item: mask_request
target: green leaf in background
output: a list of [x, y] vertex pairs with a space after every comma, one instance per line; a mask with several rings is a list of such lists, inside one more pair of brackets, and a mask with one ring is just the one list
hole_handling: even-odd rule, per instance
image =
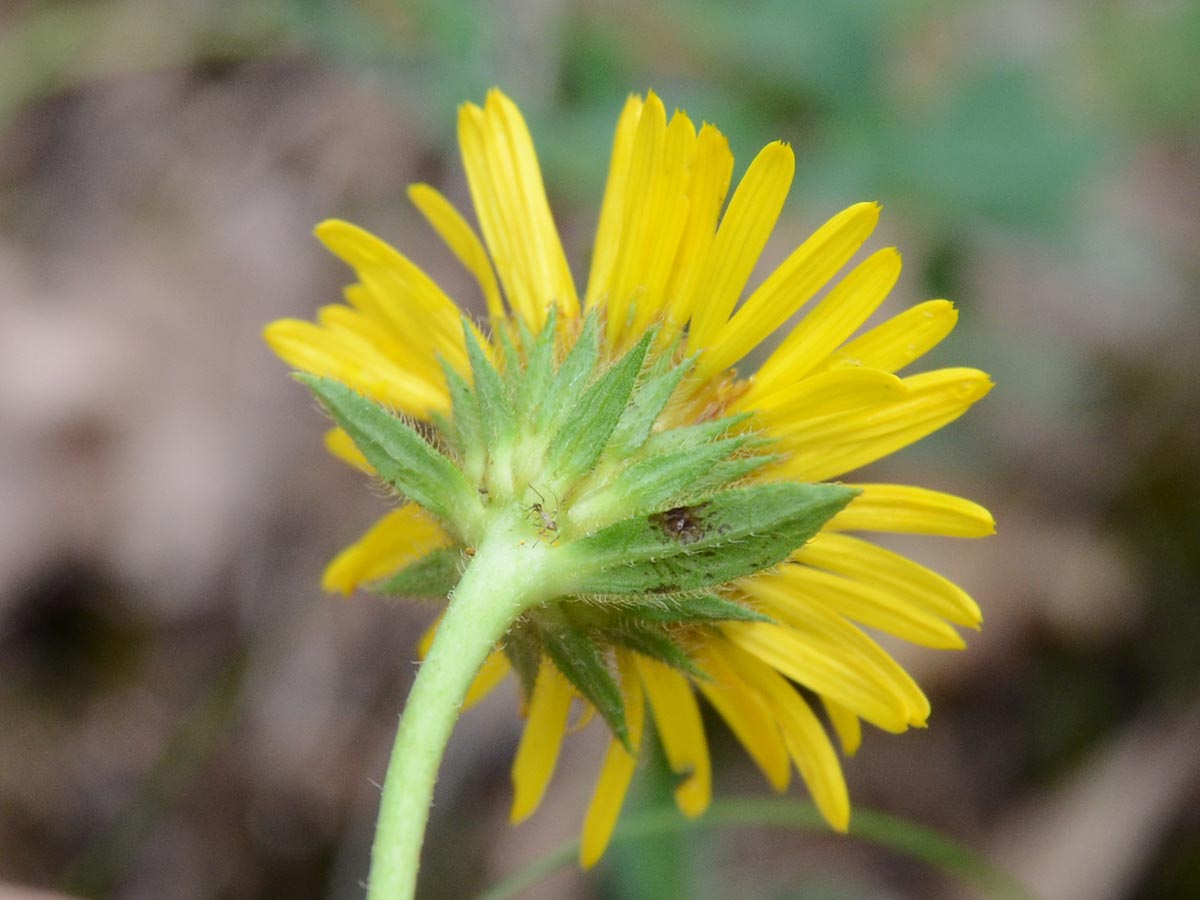
[[822, 107], [864, 105], [877, 95], [882, 87], [888, 37], [897, 33], [904, 4], [864, 0], [808, 0], [804, 4], [786, 0], [755, 0], [734, 4], [713, 0], [675, 0], [678, 18], [699, 48], [737, 80], [742, 89], [757, 93], [760, 99], [772, 101], [779, 112], [795, 112]]
[[[704, 879], [705, 835], [680, 831], [646, 835], [644, 840], [611, 844], [597, 872], [605, 896], [627, 900], [651, 900], [695, 898]], [[626, 798], [622, 815], [633, 817], [668, 808], [674, 808], [674, 792], [680, 781], [667, 760], [652, 717], [647, 717], [647, 729], [643, 741], [643, 762]]]
[[476, 0], [448, 3], [435, 0], [413, 0], [403, 3], [348, 3], [341, 0], [271, 0], [278, 8], [277, 16], [301, 43], [361, 78], [403, 85], [403, 98], [420, 101], [409, 106], [431, 110], [422, 125], [448, 145], [454, 135], [454, 118], [441, 115], [467, 98], [480, 97], [494, 84], [503, 49], [501, 10], [494, 4]]
[[1089, 36], [1094, 41], [1094, 53], [1110, 67], [1114, 90], [1105, 96], [1120, 105], [1113, 112], [1120, 123], [1142, 137], [1145, 127], [1189, 134], [1193, 139], [1200, 137], [1200, 37], [1200, 4], [1193, 2], [1150, 4], [1099, 4], [1089, 9], [1094, 25]]
[[905, 118], [893, 118], [879, 135], [874, 154], [886, 184], [913, 201], [934, 209], [948, 220], [965, 216], [1012, 227], [1043, 227], [1063, 224], [1086, 171], [1098, 159], [1095, 137], [1077, 121], [1054, 108], [1045, 95], [1045, 80], [1027, 69], [993, 63], [990, 67], [965, 74], [952, 91], [947, 91], [926, 109]]
[[[925, 827], [856, 806], [848, 837], [887, 849], [909, 859], [916, 860], [985, 892], [986, 896], [1008, 900], [1037, 900], [1018, 881], [970, 848]], [[611, 851], [615, 856], [624, 846], [642, 846], [658, 838], [673, 836], [685, 841], [694, 841], [695, 835], [709, 829], [725, 827], [766, 826], [811, 831], [828, 836], [828, 827], [813, 805], [785, 798], [716, 800], [699, 820], [686, 820], [673, 806], [635, 812], [626, 816], [613, 834]], [[507, 877], [480, 896], [478, 900], [505, 900], [521, 896], [521, 892], [578, 857], [579, 843], [574, 839]], [[665, 882], [669, 893], [625, 895], [638, 897], [667, 896], [683, 899], [691, 896], [691, 891], [679, 886], [684, 882]]]

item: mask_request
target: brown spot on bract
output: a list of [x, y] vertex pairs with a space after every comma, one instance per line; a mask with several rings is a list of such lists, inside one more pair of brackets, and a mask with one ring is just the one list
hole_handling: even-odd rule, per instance
[[705, 536], [707, 529], [703, 522], [701, 512], [706, 504], [694, 507], [677, 507], [650, 516], [650, 521], [670, 537], [685, 545], [698, 541]]

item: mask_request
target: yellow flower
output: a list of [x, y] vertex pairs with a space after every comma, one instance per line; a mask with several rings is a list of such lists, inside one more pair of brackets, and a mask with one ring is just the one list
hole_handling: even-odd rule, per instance
[[[555, 544], [592, 534], [620, 517], [620, 502], [602, 491], [619, 470], [566, 482], [524, 468], [531, 443], [517, 443], [502, 478], [443, 435], [455, 429], [454, 381], [470, 382], [474, 342], [500, 372], [531, 363], [520, 337], [554, 329], [556, 361], [568, 355], [589, 317], [598, 322], [601, 370], [647, 340], [645, 368], [688, 365], [653, 425], [656, 434], [717, 421], [758, 443], [737, 445], [740, 458], [752, 458], [738, 484], [830, 482], [912, 443], [954, 420], [992, 387], [987, 375], [969, 367], [896, 375], [948, 335], [957, 313], [945, 299], [925, 302], [862, 332], [900, 275], [900, 255], [892, 248], [877, 250], [841, 275], [877, 225], [879, 206], [859, 203], [834, 216], [743, 299], [746, 285], [782, 208], [794, 171], [793, 153], [776, 142], [759, 152], [726, 204], [733, 162], [725, 137], [710, 124], [697, 129], [681, 111], [668, 118], [658, 96], [630, 97], [619, 119], [586, 290], [579, 296], [548, 204], [531, 138], [515, 104], [493, 90], [482, 107], [467, 103], [459, 111], [459, 141], [480, 233], [432, 186], [413, 185], [409, 197], [478, 284], [487, 308], [491, 338], [462, 326], [460, 308], [428, 275], [386, 243], [343, 221], [323, 222], [316, 234], [358, 276], [342, 303], [321, 308], [316, 323], [286, 319], [269, 325], [265, 336], [275, 352], [296, 368], [338, 381], [420, 423], [468, 475], [496, 479], [528, 508], [532, 540]], [[980, 610], [961, 589], [928, 569], [857, 536], [856, 532], [899, 532], [976, 538], [994, 532], [992, 516], [971, 501], [924, 488], [874, 483], [849, 485], [858, 493], [782, 564], [723, 584], [703, 602], [747, 611], [746, 617], [699, 611], [699, 594], [683, 591], [672, 601], [692, 611], [656, 625], [683, 656], [617, 643], [599, 648], [619, 687], [625, 733], [612, 738], [584, 824], [581, 858], [586, 867], [601, 857], [634, 771], [647, 715], [651, 716], [678, 783], [675, 800], [687, 816], [698, 816], [710, 802], [710, 761], [696, 693], [712, 704], [776, 791], [785, 791], [794, 765], [830, 826], [845, 831], [851, 813], [841, 766], [821, 714], [848, 756], [860, 746], [862, 720], [891, 733], [926, 724], [930, 706], [918, 686], [860, 625], [936, 649], [965, 646], [954, 626], [979, 627]], [[411, 501], [387, 515], [327, 567], [325, 587], [347, 593], [444, 551], [472, 555], [465, 534]], [[593, 711], [576, 678], [546, 652], [525, 673], [527, 723], [513, 766], [515, 822], [534, 812], [553, 773], [573, 703]], [[512, 646], [497, 647], [480, 670], [467, 702], [479, 700], [514, 668]], [[837, 279], [752, 375], [739, 369], [744, 358]], [[694, 507], [672, 505], [655, 513], [661, 528], [687, 543]], [[344, 430], [334, 429], [326, 441], [332, 453], [368, 472], [373, 468]], [[565, 596], [554, 603], [574, 611], [605, 610], [604, 598]]]

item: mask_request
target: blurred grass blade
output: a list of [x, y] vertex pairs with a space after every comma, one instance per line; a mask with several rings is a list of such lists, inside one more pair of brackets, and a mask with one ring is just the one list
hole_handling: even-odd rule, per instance
[[[984, 891], [990, 896], [1007, 900], [1038, 900], [1035, 896], [1008, 874], [998, 868], [976, 851], [925, 827], [878, 812], [855, 808], [849, 836], [887, 849], [930, 866]], [[614, 845], [674, 833], [709, 828], [739, 826], [769, 826], [814, 831], [829, 837], [830, 831], [813, 805], [785, 798], [755, 798], [715, 801], [703, 817], [695, 821], [685, 819], [672, 807], [631, 816], [618, 827], [611, 840]], [[520, 896], [521, 892], [578, 857], [579, 841], [573, 839], [510, 875], [481, 895], [478, 900], [506, 900]]]

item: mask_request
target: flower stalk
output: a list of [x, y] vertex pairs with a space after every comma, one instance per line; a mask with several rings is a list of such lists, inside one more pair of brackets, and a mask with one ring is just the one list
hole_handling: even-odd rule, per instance
[[547, 599], [547, 588], [553, 581], [548, 570], [549, 549], [531, 545], [523, 536], [529, 530], [522, 510], [508, 509], [492, 517], [486, 535], [467, 566], [451, 598], [428, 654], [420, 667], [404, 709], [385, 778], [368, 883], [368, 900], [409, 900], [414, 897], [421, 849], [438, 770], [451, 732], [469, 688], [483, 662], [508, 629], [525, 611]]

